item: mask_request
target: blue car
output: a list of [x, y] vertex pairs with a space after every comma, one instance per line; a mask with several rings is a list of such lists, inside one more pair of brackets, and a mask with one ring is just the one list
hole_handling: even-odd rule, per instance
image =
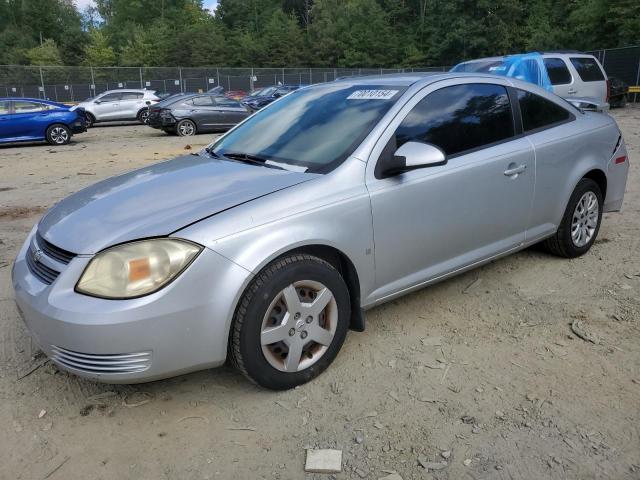
[[72, 135], [86, 131], [86, 122], [83, 110], [75, 107], [71, 107], [58, 103], [45, 100], [28, 98], [0, 98], [0, 143], [35, 141], [45, 140], [52, 145], [66, 145], [71, 139]]
[[249, 96], [245, 97], [241, 100], [241, 103], [252, 111], [257, 111], [281, 97], [303, 86], [304, 85], [278, 85], [274, 86], [265, 87], [253, 92]]

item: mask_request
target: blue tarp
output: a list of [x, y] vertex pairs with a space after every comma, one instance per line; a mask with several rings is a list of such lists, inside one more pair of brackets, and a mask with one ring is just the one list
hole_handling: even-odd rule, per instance
[[552, 92], [552, 86], [546, 68], [544, 64], [542, 54], [535, 53], [530, 53], [506, 56], [503, 61], [502, 65], [489, 68], [490, 73], [511, 77], [530, 82], [540, 86]]
[[552, 86], [541, 54], [536, 52], [531, 53], [521, 54], [505, 56], [502, 60], [498, 59], [489, 60], [491, 59], [465, 62], [454, 67], [451, 71], [470, 72], [483, 72], [515, 78], [533, 83], [552, 92]]

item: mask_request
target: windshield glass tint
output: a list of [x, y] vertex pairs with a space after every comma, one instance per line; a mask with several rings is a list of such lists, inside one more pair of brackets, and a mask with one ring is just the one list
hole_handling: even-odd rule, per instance
[[347, 158], [401, 95], [406, 87], [369, 85], [361, 86], [338, 83], [299, 90], [284, 97], [267, 108], [255, 114], [213, 145], [213, 152], [217, 155], [228, 153], [242, 153], [280, 162], [306, 167], [312, 172], [324, 172], [329, 171]]

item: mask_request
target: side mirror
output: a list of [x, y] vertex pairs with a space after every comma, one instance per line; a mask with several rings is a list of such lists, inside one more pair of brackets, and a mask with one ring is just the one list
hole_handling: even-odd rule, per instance
[[283, 94], [277, 92], [273, 94], [273, 97], [276, 98], [280, 98], [282, 95]]
[[148, 100], [144, 103], [146, 103], [146, 105], [150, 106], [151, 105], [151, 101]]
[[94, 102], [95, 104], [99, 104], [102, 102], [99, 100], [95, 100]]
[[412, 141], [405, 143], [399, 148], [395, 152], [391, 158], [387, 160], [383, 166], [381, 173], [383, 178], [403, 173], [408, 171], [417, 169], [443, 165], [447, 163], [446, 157], [443, 151], [439, 148], [431, 144]]

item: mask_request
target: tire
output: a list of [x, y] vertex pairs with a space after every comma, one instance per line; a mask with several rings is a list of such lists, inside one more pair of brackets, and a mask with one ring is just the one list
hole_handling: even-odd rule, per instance
[[87, 112], [86, 113], [86, 124], [87, 128], [90, 128], [94, 126], [95, 122], [96, 121], [94, 116], [91, 113]]
[[[348, 289], [342, 277], [334, 267], [322, 259], [304, 254], [294, 254], [279, 258], [268, 265], [254, 278], [239, 301], [231, 328], [229, 343], [229, 358], [239, 371], [256, 384], [272, 390], [287, 390], [310, 381], [327, 368], [336, 357], [345, 339], [350, 321], [350, 298]], [[291, 356], [292, 351], [299, 352], [298, 356]], [[303, 302], [309, 298], [312, 302]]]
[[195, 124], [193, 121], [186, 119], [179, 121], [176, 127], [176, 133], [180, 136], [192, 136], [197, 133], [197, 129]]
[[138, 112], [137, 116], [137, 120], [142, 124], [148, 124], [149, 110], [145, 108]]
[[[576, 187], [570, 198], [558, 230], [553, 236], [545, 240], [542, 244], [546, 250], [555, 255], [567, 258], [574, 258], [585, 254], [595, 242], [601, 223], [603, 208], [603, 196], [600, 188], [596, 182], [587, 178], [582, 178]], [[584, 214], [577, 208], [586, 208]]]
[[54, 145], [65, 145], [69, 143], [72, 137], [72, 133], [70, 129], [66, 126], [62, 124], [53, 124], [47, 128], [46, 133], [46, 139], [49, 144]]

